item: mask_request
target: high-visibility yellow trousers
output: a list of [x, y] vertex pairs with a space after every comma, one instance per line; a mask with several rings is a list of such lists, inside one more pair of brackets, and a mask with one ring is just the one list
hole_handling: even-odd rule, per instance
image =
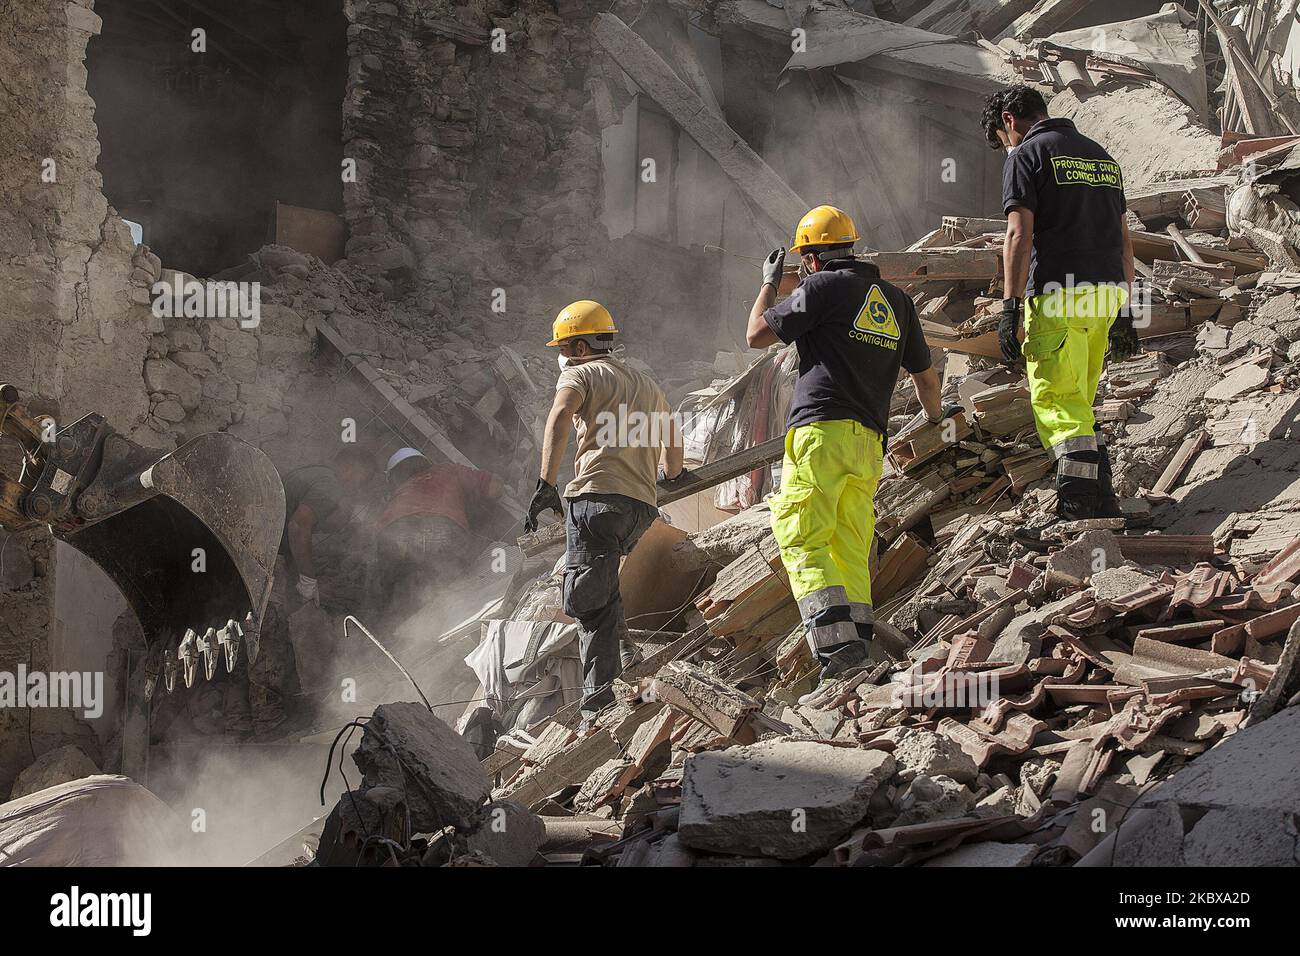
[[858, 638], [861, 632], [855, 625], [870, 625], [872, 619], [869, 561], [875, 523], [873, 499], [882, 471], [883, 448], [881, 435], [860, 422], [836, 419], [799, 426], [787, 432], [779, 493], [771, 498], [772, 528], [815, 654]]
[[1025, 339], [1022, 349], [1026, 362], [1031, 403], [1038, 436], [1044, 446], [1057, 460], [1072, 452], [1097, 451], [1093, 405], [1108, 343], [1110, 327], [1128, 295], [1121, 286], [1107, 284], [1056, 290], [1029, 298], [1025, 303]]

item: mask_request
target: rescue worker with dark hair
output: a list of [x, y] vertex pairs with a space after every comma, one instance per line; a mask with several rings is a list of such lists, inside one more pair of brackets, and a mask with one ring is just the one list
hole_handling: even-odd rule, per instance
[[[617, 331], [608, 309], [589, 299], [567, 305], [555, 318], [550, 346], [559, 349], [561, 370], [546, 427], [537, 489], [527, 511], [525, 531], [535, 531], [540, 513], [551, 509], [566, 519], [567, 538], [563, 595], [564, 612], [578, 621], [579, 648], [584, 676], [580, 732], [590, 732], [597, 713], [615, 700], [611, 685], [623, 666], [622, 649], [628, 633], [617, 579], [621, 560], [658, 516], [656, 476], [677, 480], [683, 475], [683, 442], [662, 390], [650, 377], [624, 363], [614, 351]], [[565, 490], [567, 513], [556, 485], [571, 428], [576, 430], [575, 475]]]
[[956, 410], [941, 408], [939, 383], [912, 299], [901, 290], [882, 279], [876, 266], [855, 259], [852, 246], [860, 239], [849, 215], [827, 204], [810, 211], [798, 225], [791, 250], [800, 254], [805, 276], [787, 300], [775, 303], [786, 251], [775, 249], [764, 262], [762, 285], [749, 316], [746, 338], [750, 347], [761, 348], [778, 342], [795, 343], [799, 357], [799, 372], [788, 417], [780, 490], [771, 500], [772, 526], [814, 657], [822, 666], [821, 679], [832, 678], [866, 661], [874, 630], [869, 563], [875, 523], [873, 499], [882, 469], [890, 401], [902, 368], [909, 372], [928, 421], [937, 423]]
[[[1103, 434], [1096, 430], [1092, 408], [1108, 344], [1112, 358], [1122, 361], [1136, 353], [1139, 347], [1130, 305], [1135, 272], [1121, 169], [1104, 148], [1078, 131], [1070, 119], [1048, 117], [1046, 103], [1036, 90], [1020, 84], [996, 92], [987, 99], [982, 126], [991, 146], [1007, 150], [1003, 180], [1003, 206], [1009, 222], [1004, 247], [1004, 296], [999, 331], [1000, 350], [1009, 363], [1025, 358], [1033, 413], [1041, 442], [1057, 462], [1057, 515], [1064, 520], [1121, 516]], [[1024, 323], [1023, 346], [1019, 332], [1022, 315]]]

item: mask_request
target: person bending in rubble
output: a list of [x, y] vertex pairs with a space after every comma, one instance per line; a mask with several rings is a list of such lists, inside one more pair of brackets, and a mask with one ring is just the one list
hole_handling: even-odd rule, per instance
[[563, 595], [564, 612], [578, 621], [579, 647], [584, 676], [581, 733], [589, 732], [596, 714], [614, 700], [612, 684], [623, 668], [621, 653], [627, 630], [618, 581], [620, 558], [629, 552], [658, 515], [656, 473], [673, 480], [682, 476], [683, 452], [681, 437], [661, 388], [645, 374], [628, 366], [614, 353], [616, 329], [611, 314], [595, 301], [583, 300], [569, 305], [556, 316], [550, 346], [559, 349], [561, 371], [545, 432], [540, 475], [524, 526], [527, 531], [537, 530], [537, 516], [548, 509], [565, 516], [556, 484], [571, 427], [576, 430], [575, 476], [565, 489], [567, 540]]
[[227, 701], [226, 728], [237, 733], [252, 732], [262, 739], [283, 731], [290, 717], [287, 704], [300, 690], [298, 670], [290, 634], [289, 619], [308, 602], [320, 605], [319, 570], [313, 535], [348, 500], [354, 498], [377, 473], [377, 464], [370, 453], [353, 445], [345, 445], [328, 464], [313, 464], [289, 471], [281, 478], [285, 493], [285, 525], [270, 598], [262, 622], [257, 661], [248, 667], [246, 689], [239, 680], [232, 687], [233, 698]]
[[501, 498], [502, 482], [492, 474], [452, 463], [434, 463], [412, 447], [396, 451], [386, 463], [386, 481], [391, 495], [378, 523], [377, 559], [380, 591], [386, 615], [397, 621], [419, 609], [432, 591], [453, 581], [469, 568], [472, 559], [481, 549], [471, 528], [470, 516], [487, 501]]
[[[1005, 150], [1002, 203], [1009, 222], [1004, 247], [1004, 296], [998, 333], [1001, 352], [1009, 363], [1025, 358], [1033, 415], [1041, 442], [1056, 461], [1057, 515], [1064, 520], [1122, 516], [1113, 487], [1111, 464], [1102, 433], [1096, 429], [1092, 408], [1108, 343], [1113, 360], [1126, 360], [1139, 348], [1129, 304], [1135, 274], [1121, 169], [1100, 145], [1079, 133], [1070, 119], [1048, 117], [1044, 97], [1029, 86], [1015, 85], [989, 95], [983, 115], [983, 130], [991, 147]], [[1019, 333], [1023, 315], [1023, 346]]]
[[902, 368], [909, 372], [928, 421], [938, 422], [956, 410], [941, 408], [940, 387], [913, 302], [902, 290], [882, 280], [876, 266], [855, 259], [853, 249], [859, 237], [850, 216], [838, 208], [824, 204], [810, 211], [797, 226], [791, 251], [801, 254], [801, 273], [806, 273], [790, 297], [776, 304], [786, 250], [775, 249], [764, 262], [762, 284], [749, 316], [746, 338], [750, 347], [761, 348], [780, 342], [796, 344], [800, 368], [788, 416], [780, 491], [771, 499], [772, 527], [822, 680], [828, 680], [864, 663], [874, 631], [869, 562], [875, 523], [873, 498], [881, 473], [891, 397]]

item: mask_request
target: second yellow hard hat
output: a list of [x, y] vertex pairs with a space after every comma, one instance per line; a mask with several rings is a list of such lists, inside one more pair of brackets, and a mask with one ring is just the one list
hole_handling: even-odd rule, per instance
[[839, 245], [857, 242], [859, 237], [853, 222], [847, 213], [836, 207], [829, 205], [821, 205], [809, 211], [797, 226], [794, 240], [790, 247], [791, 251], [802, 253], [809, 247]]

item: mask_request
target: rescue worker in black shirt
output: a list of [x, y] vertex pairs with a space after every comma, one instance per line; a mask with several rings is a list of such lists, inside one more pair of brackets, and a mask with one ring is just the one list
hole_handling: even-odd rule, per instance
[[[1025, 358], [1033, 413], [1041, 442], [1057, 462], [1057, 515], [1064, 520], [1120, 516], [1104, 434], [1096, 430], [1092, 408], [1108, 343], [1112, 358], [1121, 362], [1139, 350], [1130, 304], [1134, 271], [1121, 168], [1100, 145], [1079, 133], [1071, 120], [1049, 118], [1044, 98], [1029, 86], [1015, 85], [991, 94], [984, 109], [983, 128], [991, 147], [1007, 150], [1003, 180], [1003, 208], [1009, 220], [1004, 249], [1004, 296], [999, 332], [1000, 349], [1009, 363]], [[1022, 313], [1024, 321], [1023, 347], [1019, 333]]]
[[788, 418], [780, 491], [771, 501], [773, 530], [823, 681], [864, 662], [873, 633], [869, 559], [875, 524], [873, 498], [880, 477], [891, 395], [902, 368], [910, 373], [927, 419], [936, 423], [953, 411], [941, 409], [939, 383], [912, 299], [882, 278], [876, 266], [854, 259], [853, 246], [860, 239], [848, 214], [827, 204], [811, 210], [798, 225], [792, 251], [800, 253], [807, 275], [785, 301], [775, 304], [786, 251], [778, 248], [765, 260], [762, 285], [749, 316], [746, 339], [751, 347], [761, 348], [780, 341], [797, 345], [799, 372]]

